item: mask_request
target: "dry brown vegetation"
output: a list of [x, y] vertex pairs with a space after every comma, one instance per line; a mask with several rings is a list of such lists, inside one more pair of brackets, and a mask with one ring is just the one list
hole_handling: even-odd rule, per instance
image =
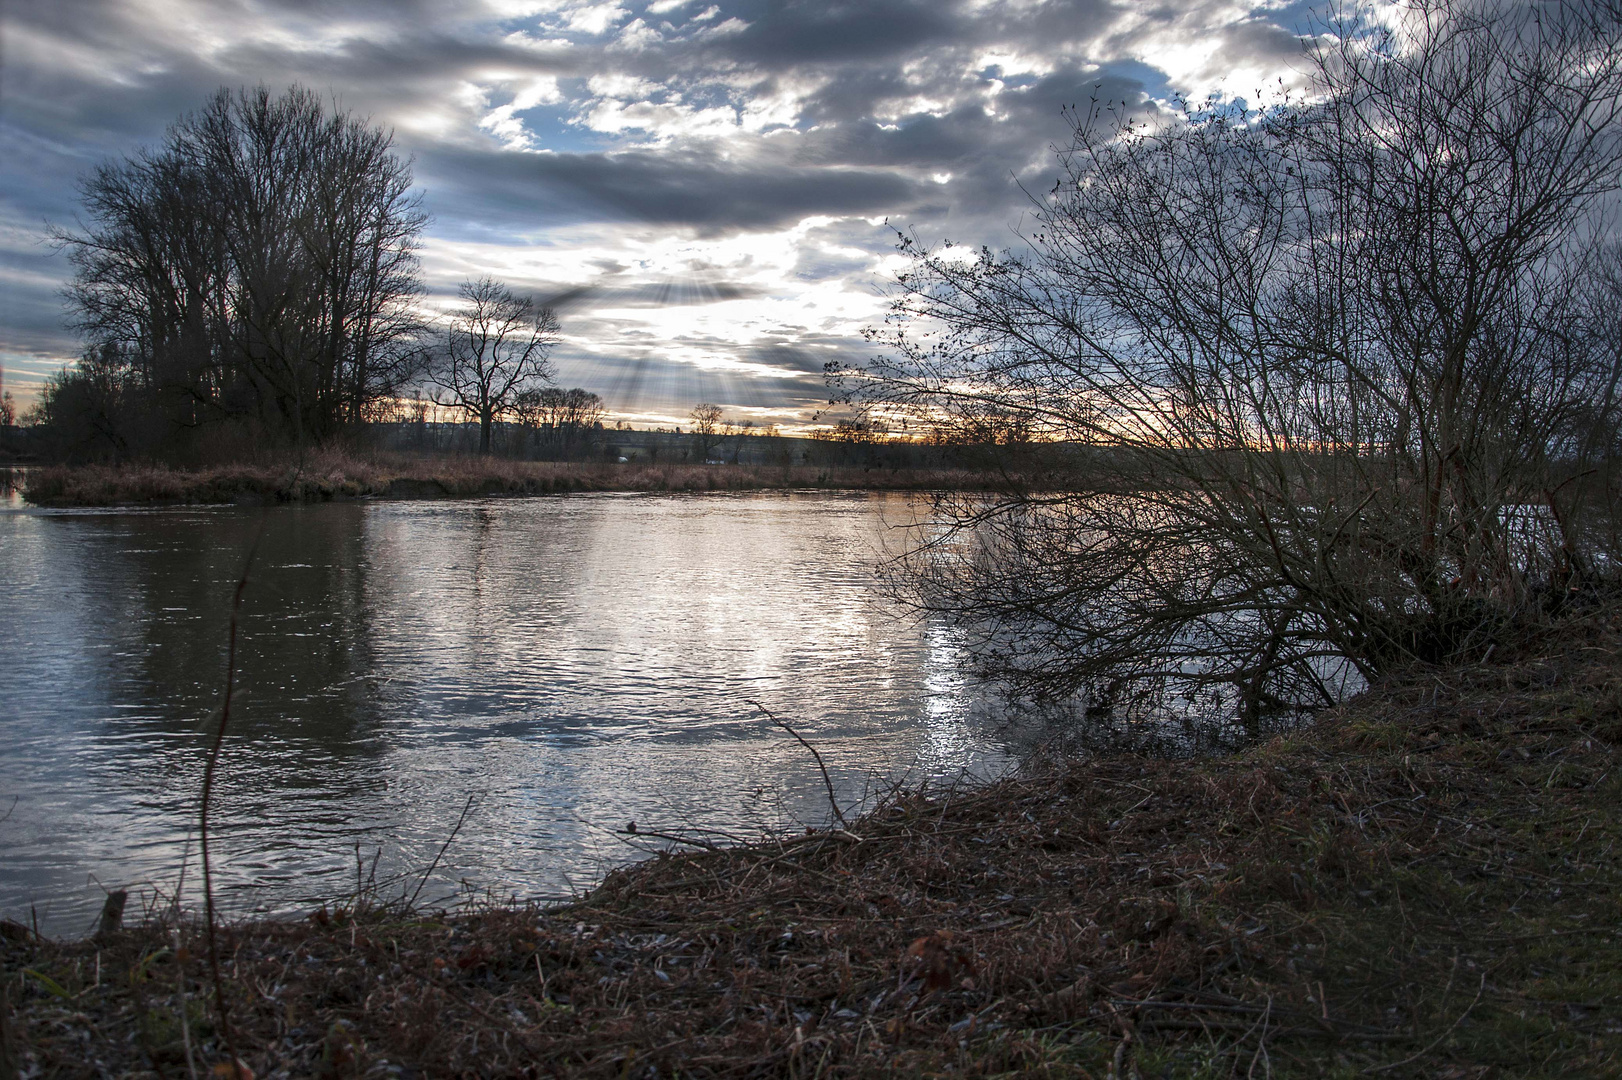
[[[982, 788], [900, 793], [850, 826], [737, 849], [668, 853], [614, 873], [583, 901], [567, 906], [416, 914], [354, 898], [297, 922], [243, 923], [222, 933], [222, 963], [236, 1051], [254, 1075], [866, 1076], [887, 1075], [1554, 1077], [1616, 1075], [1622, 1068], [1622, 956], [1617, 920], [1622, 671], [1615, 628], [1546, 656], [1463, 671], [1416, 673], [1323, 716], [1316, 726], [1227, 759], [1175, 763], [1122, 756], [1060, 763]], [[44, 942], [11, 923], [4, 943], [8, 1062], [28, 1076], [229, 1075], [198, 926], [152, 923], [99, 942]]]
[[150, 464], [55, 466], [28, 470], [24, 497], [41, 506], [102, 506], [163, 504], [312, 502], [361, 497], [434, 498], [606, 491], [700, 492], [798, 488], [928, 490], [982, 486], [984, 479], [964, 470], [843, 467], [528, 462], [478, 457], [419, 458], [402, 455], [361, 456], [325, 450], [298, 462], [226, 465], [190, 470]]

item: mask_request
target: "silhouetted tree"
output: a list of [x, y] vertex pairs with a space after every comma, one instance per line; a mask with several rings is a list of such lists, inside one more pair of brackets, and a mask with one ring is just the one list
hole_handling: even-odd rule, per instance
[[604, 414], [604, 402], [600, 396], [581, 388], [531, 387], [519, 392], [515, 402], [514, 412], [520, 424], [533, 433], [545, 456], [567, 460], [580, 453], [601, 425]]
[[745, 440], [754, 432], [754, 421], [746, 420], [740, 421], [728, 421], [721, 427], [721, 434], [723, 445], [730, 442], [730, 463], [734, 465], [739, 464]]
[[114, 346], [173, 422], [189, 427], [223, 415], [251, 416], [298, 442], [326, 438], [362, 420], [371, 404], [392, 394], [412, 376], [420, 351], [412, 301], [420, 290], [415, 246], [426, 218], [411, 187], [410, 166], [392, 152], [392, 135], [344, 112], [328, 112], [317, 95], [296, 86], [278, 98], [262, 87], [252, 91], [220, 91], [202, 110], [175, 123], [160, 148], [98, 167], [82, 184], [90, 227], [84, 232], [58, 232], [78, 271], [69, 291], [75, 323], [95, 347]]
[[719, 439], [723, 411], [720, 406], [710, 403], [700, 403], [691, 411], [692, 433], [698, 448], [698, 461], [708, 462], [709, 452]]
[[150, 391], [127, 356], [114, 344], [91, 348], [72, 368], [63, 369], [47, 379], [26, 420], [41, 432], [42, 445], [54, 456], [67, 460], [115, 461], [130, 457], [132, 450], [152, 440], [151, 426], [159, 422]]
[[1234, 686], [1251, 715], [1271, 704], [1333, 699], [1339, 657], [1371, 677], [1399, 663], [1478, 657], [1622, 558], [1589, 523], [1600, 518], [1620, 413], [1616, 340], [1591, 331], [1595, 248], [1603, 202], [1622, 181], [1622, 7], [1612, 0], [1521, 5], [1422, 0], [1382, 11], [1389, 26], [1341, 13], [1320, 29], [1308, 95], [1255, 109], [1219, 100], [1150, 126], [1098, 104], [1076, 115], [1055, 188], [1038, 202], [1026, 249], [969, 257], [902, 242], [913, 261], [896, 296], [887, 353], [861, 369], [833, 372], [853, 400], [951, 429], [977, 431], [988, 417], [1017, 416], [1033, 438], [1108, 446], [1135, 497], [1087, 495], [1059, 476], [1021, 479], [1000, 496], [946, 498], [939, 513], [956, 527], [932, 532], [906, 564], [908, 596], [968, 628], [984, 668], [1034, 692], [1065, 694], [1133, 675]]
[[442, 349], [438, 350], [430, 373], [436, 385], [446, 393], [446, 404], [459, 409], [479, 424], [479, 452], [489, 455], [493, 424], [513, 411], [524, 391], [538, 389], [553, 377], [548, 355], [559, 339], [560, 324], [551, 309], [538, 308], [530, 297], [514, 295], [508, 287], [487, 277], [464, 283], [459, 291], [464, 304], [449, 318]]
[[0, 428], [12, 428], [16, 422], [16, 409], [13, 397], [9, 390], [4, 389], [4, 367], [0, 364]]

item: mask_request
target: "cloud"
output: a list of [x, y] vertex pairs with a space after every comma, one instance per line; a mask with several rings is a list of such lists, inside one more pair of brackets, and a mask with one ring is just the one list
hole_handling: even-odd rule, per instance
[[499, 215], [516, 229], [533, 229], [581, 217], [688, 228], [702, 235], [779, 228], [813, 215], [874, 215], [913, 202], [918, 183], [891, 171], [848, 167], [798, 168], [791, 164], [736, 163], [709, 149], [666, 152], [642, 150], [613, 153], [516, 155], [448, 149], [423, 156], [421, 172], [429, 183], [443, 186], [431, 205], [465, 217]]
[[1174, 8], [1095, 0], [499, 0], [453, 5], [405, 0], [65, 0], [0, 8], [0, 298], [6, 309], [0, 351], [53, 364], [76, 350], [57, 293], [72, 269], [44, 243], [46, 221], [73, 225], [76, 179], [97, 162], [155, 144], [172, 121], [222, 86], [302, 83], [396, 133], [396, 147], [411, 158], [435, 219], [424, 242], [424, 270], [439, 302], [461, 276], [494, 271], [566, 300], [576, 370], [626, 388], [635, 383], [643, 405], [703, 386], [769, 407], [797, 408], [819, 398], [822, 354], [860, 352], [860, 327], [881, 312], [878, 294], [892, 236], [874, 223], [888, 220], [968, 242], [1003, 243], [1052, 168], [1051, 146], [1069, 138], [1061, 107], [1101, 96], [1147, 110], [1175, 91], [1250, 93], [1259, 79], [1291, 74], [1300, 47], [1289, 21], [1300, 16], [1267, 0], [1189, 0]]

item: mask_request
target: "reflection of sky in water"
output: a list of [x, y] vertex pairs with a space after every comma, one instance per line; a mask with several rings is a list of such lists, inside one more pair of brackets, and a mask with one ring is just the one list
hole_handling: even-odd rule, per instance
[[873, 597], [873, 567], [888, 526], [911, 513], [903, 496], [772, 494], [689, 497], [621, 495], [452, 503], [356, 503], [259, 511], [182, 508], [148, 512], [0, 513], [0, 590], [9, 602], [0, 629], [8, 692], [0, 698], [0, 794], [18, 805], [0, 829], [0, 914], [18, 917], [35, 901], [53, 931], [75, 934], [90, 922], [103, 884], [173, 883], [194, 818], [205, 723], [220, 694], [228, 598], [253, 537], [266, 530], [243, 610], [241, 672], [218, 796], [219, 849], [229, 904], [286, 909], [353, 886], [357, 846], [383, 877], [428, 864], [471, 794], [478, 804], [425, 894], [446, 895], [460, 879], [525, 896], [564, 894], [633, 854], [610, 831], [633, 819], [645, 827], [702, 827], [749, 833], [827, 817], [820, 778], [807, 754], [747, 703], [758, 700], [819, 746], [847, 803], [890, 775], [949, 776], [1004, 767], [1002, 739], [960, 668], [960, 638], [943, 628], [895, 617]]
[[972, 755], [975, 735], [969, 723], [974, 700], [969, 679], [965, 674], [966, 656], [962, 631], [936, 623], [929, 623], [921, 627], [926, 647], [924, 681], [924, 719], [932, 753], [943, 760]]

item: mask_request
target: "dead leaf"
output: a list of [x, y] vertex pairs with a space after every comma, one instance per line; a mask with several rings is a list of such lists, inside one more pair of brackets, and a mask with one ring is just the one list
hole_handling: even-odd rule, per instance
[[974, 972], [971, 956], [965, 948], [955, 945], [953, 933], [943, 930], [918, 938], [909, 946], [908, 954], [918, 959], [925, 991], [943, 990], [951, 986], [958, 976], [972, 976]]
[[1139, 972], [1126, 979], [1108, 985], [1109, 992], [1117, 997], [1131, 999], [1137, 998], [1153, 985], [1154, 981], [1150, 975]]
[[464, 970], [470, 970], [486, 963], [491, 958], [492, 952], [481, 943], [477, 943], [459, 955], [456, 961], [458, 967]]
[[1084, 975], [1074, 983], [1044, 996], [1039, 1001], [1044, 1012], [1065, 1018], [1070, 1018], [1084, 1012], [1093, 995], [1093, 986], [1091, 978]]

